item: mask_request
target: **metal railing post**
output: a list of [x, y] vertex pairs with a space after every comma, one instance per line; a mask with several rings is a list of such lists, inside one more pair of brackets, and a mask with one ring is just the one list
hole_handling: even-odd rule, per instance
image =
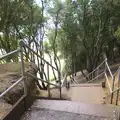
[[106, 65], [107, 59], [106, 57], [105, 63], [105, 67], [104, 71], [106, 74], [106, 68], [107, 70]]
[[[106, 69], [107, 71], [106, 65], [107, 59], [106, 57], [105, 64], [104, 73], [106, 74]], [[105, 87], [106, 85], [106, 76], [105, 77]]]
[[113, 96], [114, 92], [113, 94], [114, 89], [115, 77], [114, 75], [112, 83], [112, 87], [111, 100], [111, 105], [113, 102]]
[[[120, 86], [120, 68], [118, 71], [118, 89]], [[119, 89], [117, 90], [116, 99], [116, 106], [118, 103], [119, 93]]]
[[[97, 77], [99, 74], [99, 66], [97, 69]], [[98, 76], [97, 79], [98, 81]]]
[[48, 93], [49, 99], [51, 97], [50, 92], [50, 86], [49, 82], [50, 84], [49, 72], [49, 65], [47, 63], [47, 70], [48, 82]]
[[61, 86], [62, 88], [61, 83], [61, 73], [62, 72], [58, 71], [58, 78], [60, 86], [59, 91], [60, 89], [60, 98], [62, 98], [62, 90]]
[[[22, 76], [24, 79], [24, 96], [26, 97], [28, 93], [27, 90], [27, 86], [26, 81], [24, 77], [25, 77], [25, 70], [24, 61], [23, 48], [23, 41], [20, 41], [19, 44], [20, 48], [20, 52], [21, 66], [21, 70]], [[27, 107], [26, 98], [24, 98], [24, 107], [26, 111], [27, 109]]]
[[93, 76], [94, 72], [92, 72], [91, 77], [91, 81], [93, 78]]
[[[20, 53], [21, 65], [21, 69], [22, 77], [25, 77], [25, 71], [24, 60], [23, 56], [24, 58], [23, 53], [23, 41], [20, 41], [19, 43], [20, 49]], [[27, 88], [26, 83], [24, 78], [24, 94], [26, 97], [27, 93]]]

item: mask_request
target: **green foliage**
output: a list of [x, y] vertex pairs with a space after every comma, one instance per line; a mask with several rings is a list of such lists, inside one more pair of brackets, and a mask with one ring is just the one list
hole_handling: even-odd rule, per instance
[[[8, 1], [5, 0], [0, 2], [0, 37], [0, 47], [4, 53], [9, 53], [9, 52], [17, 49], [19, 40], [21, 39], [27, 41], [28, 41], [29, 45], [36, 34], [40, 26], [45, 20], [44, 16], [43, 18], [42, 15], [42, 9], [37, 4], [32, 1], [34, 0], [29, 0], [11, 1], [12, 0]], [[13, 60], [18, 61], [17, 57], [16, 55], [9, 58], [8, 61]]]
[[[75, 0], [77, 1], [66, 0], [63, 5], [62, 8], [61, 12], [59, 14], [59, 23], [59, 28], [57, 31], [57, 36], [55, 44], [56, 44], [58, 52], [59, 50], [64, 59], [66, 64], [65, 65], [64, 72], [73, 73], [76, 71], [86, 69], [90, 72], [96, 67], [101, 60], [102, 62], [102, 56], [103, 52], [107, 54], [108, 58], [114, 58], [114, 48], [119, 47], [119, 46], [114, 36], [114, 32], [118, 40], [119, 38], [119, 29], [117, 30], [118, 25], [120, 24], [119, 21], [120, 12], [119, 11], [120, 7], [120, 3], [118, 1], [106, 0], [107, 1], [101, 0]], [[57, 2], [53, 4], [52, 8], [56, 9], [56, 4], [58, 4]], [[50, 36], [54, 35], [52, 31], [54, 31], [52, 28]], [[50, 13], [51, 17], [54, 19], [53, 15], [54, 14]], [[52, 43], [51, 41], [51, 37], [49, 37], [50, 44]]]
[[120, 25], [115, 33], [115, 37], [120, 41]]
[[[8, 1], [2, 0], [0, 3], [0, 45], [1, 51], [8, 53], [9, 52], [16, 49], [18, 46], [18, 41], [23, 38], [31, 47], [32, 41], [36, 41], [41, 45], [40, 49], [44, 48], [44, 50], [51, 58], [53, 57], [57, 69], [58, 67], [58, 63], [60, 64], [59, 56], [65, 61], [65, 66], [63, 72], [70, 74], [80, 70], [87, 69], [89, 73], [95, 68], [102, 59], [102, 54], [105, 53], [109, 59], [114, 58], [114, 49], [118, 48], [118, 53], [120, 49], [120, 8], [120, 2], [117, 0], [77, 0], [73, 1], [71, 0], [67, 0], [64, 2], [61, 0], [43, 0], [44, 6], [40, 7], [32, 0]], [[48, 41], [44, 41], [44, 47], [42, 43], [44, 40], [43, 34], [45, 30]], [[13, 60], [12, 57], [7, 61]], [[41, 56], [43, 55], [43, 52], [40, 52]], [[13, 59], [17, 61], [16, 57]], [[46, 16], [42, 13], [45, 12]], [[60, 54], [58, 57], [58, 53]]]

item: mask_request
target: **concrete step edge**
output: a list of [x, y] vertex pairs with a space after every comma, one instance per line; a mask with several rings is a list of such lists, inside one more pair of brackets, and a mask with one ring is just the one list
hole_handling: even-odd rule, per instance
[[102, 85], [100, 84], [72, 84], [69, 86], [74, 87], [102, 87]]
[[89, 115], [98, 116], [104, 117], [111, 118], [114, 116], [114, 107], [112, 106], [107, 105], [93, 104], [87, 104], [78, 102], [70, 101], [62, 101], [56, 100], [58, 101], [52, 100], [36, 100], [33, 105], [32, 108], [33, 109], [37, 109], [35, 108], [41, 109], [39, 108], [43, 109], [42, 108], [54, 110], [58, 111], [73, 112], [71, 113], [85, 114]]

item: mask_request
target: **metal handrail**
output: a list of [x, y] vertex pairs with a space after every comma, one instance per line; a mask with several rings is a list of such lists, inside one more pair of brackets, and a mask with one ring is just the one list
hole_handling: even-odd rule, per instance
[[120, 87], [115, 90], [111, 92], [114, 93], [118, 91], [119, 89], [120, 91]]
[[107, 60], [105, 63], [110, 74], [113, 80], [113, 75], [107, 62]]
[[84, 80], [85, 79], [93, 73], [98, 69], [102, 66], [100, 65], [103, 65], [106, 61], [108, 59], [105, 59], [99, 66], [90, 73], [80, 80]]
[[72, 81], [76, 84], [78, 84], [78, 81], [72, 76], [70, 77], [72, 78], [71, 81]]
[[105, 59], [98, 67], [91, 72], [91, 73], [95, 71], [99, 68], [100, 68], [100, 66], [104, 64], [107, 59]]
[[[12, 89], [16, 86], [22, 81], [24, 80], [24, 79], [23, 75], [18, 81], [13, 84], [3, 92], [0, 94], [0, 98], [1, 98], [6, 94]], [[17, 53], [21, 52], [21, 51], [20, 47], [19, 49], [12, 51], [2, 56], [0, 56], [0, 60], [5, 59], [7, 57]]]
[[[21, 42], [22, 46], [27, 48], [36, 55], [38, 56], [36, 57], [38, 57], [44, 61], [45, 63], [46, 61], [46, 64], [50, 66], [55, 70], [58, 72], [58, 77], [60, 84], [60, 88], [59, 86], [60, 92], [60, 99], [62, 97], [61, 94], [61, 90], [62, 92], [61, 87], [61, 74], [60, 70], [59, 70], [54, 67], [47, 61], [43, 58], [36, 52], [33, 50], [27, 45], [22, 41]], [[49, 90], [49, 96], [50, 94], [50, 88]], [[49, 83], [48, 86], [49, 88]], [[39, 78], [38, 80], [40, 80]], [[45, 82], [45, 81], [44, 80], [44, 82]]]
[[47, 63], [45, 64], [47, 64], [57, 71], [59, 71], [47, 61], [38, 54], [36, 54], [38, 53], [33, 50], [27, 45], [22, 41], [23, 42], [23, 46], [27, 48], [40, 58], [45, 62]]
[[[120, 73], [120, 65], [117, 70], [113, 75], [108, 64], [106, 60], [106, 65], [110, 74], [112, 78], [112, 86], [111, 88], [110, 83], [107, 75], [105, 71], [105, 75], [108, 85], [110, 91], [111, 103], [112, 105], [113, 99], [113, 95], [116, 91], [117, 92], [116, 101], [116, 106], [118, 104], [118, 100], [120, 87], [119, 86], [119, 82], [118, 83], [118, 87], [115, 91], [114, 88], [115, 77], [118, 72], [120, 75], [119, 71]], [[119, 79], [117, 80], [119, 81]], [[118, 78], [119, 78], [119, 77], [118, 76]]]
[[21, 77], [20, 79], [8, 88], [3, 92], [0, 94], [0, 98], [1, 98], [6, 94], [12, 89], [16, 86], [22, 81], [24, 80], [24, 77]]
[[46, 83], [52, 85], [56, 87], [60, 87], [60, 86], [49, 82], [37, 77], [29, 73], [27, 73], [28, 75], [36, 79]]
[[114, 72], [113, 76], [117, 76], [116, 75], [120, 69], [120, 66], [119, 66], [115, 73]]
[[13, 51], [12, 51], [4, 55], [0, 56], [0, 60], [1, 60], [9, 56], [20, 52], [20, 49], [18, 49]]
[[120, 80], [119, 75], [118, 77], [118, 87], [115, 91], [114, 88], [115, 83], [114, 85], [115, 81], [115, 77], [118, 72], [120, 76], [120, 65], [117, 70], [113, 75], [108, 64], [106, 60], [106, 66], [112, 78], [112, 87], [111, 87], [108, 77], [106, 73], [106, 69], [105, 72], [106, 81], [107, 81], [110, 92], [110, 95], [111, 99], [110, 97], [111, 101], [111, 105], [113, 102], [113, 95], [116, 91], [117, 92], [116, 97], [116, 106], [118, 104], [118, 100], [120, 87], [119, 88]]
[[102, 73], [101, 74], [97, 76], [93, 79], [85, 83], [89, 83], [92, 82], [104, 74], [104, 72]]
[[110, 93], [112, 93], [112, 88], [111, 88], [109, 80], [107, 74], [105, 72], [105, 76], [109, 87]]
[[[1, 60], [9, 56], [20, 52], [21, 54], [21, 67], [22, 77], [16, 82], [8, 88], [3, 92], [0, 94], [0, 98], [1, 98], [6, 94], [12, 89], [16, 86], [22, 81], [24, 80], [24, 95], [26, 95], [26, 91], [25, 88], [26, 90], [25, 81], [24, 78], [25, 80], [24, 72], [25, 74], [24, 67], [23, 55], [23, 51], [22, 47], [26, 47], [27, 48], [41, 59], [45, 62], [46, 62], [47, 65], [51, 66], [54, 70], [58, 71], [58, 74], [60, 74], [60, 71], [53, 66], [47, 61], [43, 58], [36, 52], [33, 50], [27, 45], [22, 41], [20, 43], [20, 48], [16, 50], [12, 51], [11, 52], [6, 54], [2, 56], [0, 56], [0, 60]], [[97, 70], [105, 63], [106, 66], [112, 78], [112, 81], [114, 77], [120, 69], [120, 66], [117, 71], [113, 74], [112, 73], [109, 66], [107, 62], [107, 59], [105, 59], [100, 65], [85, 77], [81, 79], [81, 80], [85, 79], [92, 74]], [[60, 96], [61, 94], [61, 88], [66, 80], [66, 75], [64, 76], [62, 84], [60, 81], [60, 85], [57, 85], [44, 80], [37, 77], [29, 73], [28, 74], [28, 75], [36, 79], [46, 83], [49, 85], [52, 85], [56, 87], [60, 88]], [[93, 81], [97, 78], [98, 78], [102, 75], [105, 74], [105, 77], [107, 81], [109, 87], [110, 93], [111, 95], [117, 91], [119, 91], [120, 89], [120, 87], [115, 90], [114, 91], [110, 85], [110, 83], [105, 69], [105, 72], [104, 72], [99, 75], [98, 75], [93, 79], [87, 82], [88, 83], [92, 82]], [[59, 75], [59, 80], [61, 79], [60, 76], [62, 75]]]
[[63, 82], [61, 83], [61, 87], [63, 87], [63, 86], [67, 79], [66, 80], [67, 75], [65, 74], [63, 78]]
[[[27, 92], [26, 89], [25, 82], [24, 78], [26, 77], [24, 75], [25, 73], [24, 69], [25, 71], [24, 67], [23, 54], [23, 49], [22, 49], [24, 46], [30, 50], [45, 62], [59, 73], [61, 71], [59, 71], [54, 67], [47, 61], [39, 55], [28, 46], [22, 41], [21, 40], [19, 46], [20, 44], [20, 48], [16, 50], [12, 51], [11, 52], [6, 54], [2, 56], [0, 56], [0, 60], [1, 60], [9, 56], [20, 52], [21, 54], [21, 67], [22, 77], [16, 82], [10, 86], [10, 87], [0, 94], [0, 98], [1, 98], [6, 94], [12, 89], [16, 86], [22, 81], [24, 80], [24, 94], [25, 96]], [[30, 76], [35, 78], [43, 82], [45, 82], [49, 84], [50, 85], [52, 85], [60, 88], [60, 94], [61, 92], [61, 83], [60, 81], [60, 86], [46, 81], [39, 78], [29, 73], [28, 72], [29, 76]], [[61, 97], [61, 94], [60, 95]]]

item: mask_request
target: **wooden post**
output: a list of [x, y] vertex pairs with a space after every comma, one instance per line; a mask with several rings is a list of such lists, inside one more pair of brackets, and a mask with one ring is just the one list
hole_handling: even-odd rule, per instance
[[49, 72], [49, 65], [47, 63], [47, 70], [48, 82], [48, 97], [50, 98], [51, 97], [50, 92], [50, 86], [49, 82], [50, 84]]
[[[120, 68], [118, 71], [118, 89], [120, 86]], [[117, 90], [116, 101], [116, 106], [118, 104], [119, 92], [119, 90]]]
[[[114, 88], [115, 76], [113, 77], [112, 86], [112, 91], [114, 91]], [[113, 94], [115, 93], [111, 93], [111, 105], [113, 102]]]

